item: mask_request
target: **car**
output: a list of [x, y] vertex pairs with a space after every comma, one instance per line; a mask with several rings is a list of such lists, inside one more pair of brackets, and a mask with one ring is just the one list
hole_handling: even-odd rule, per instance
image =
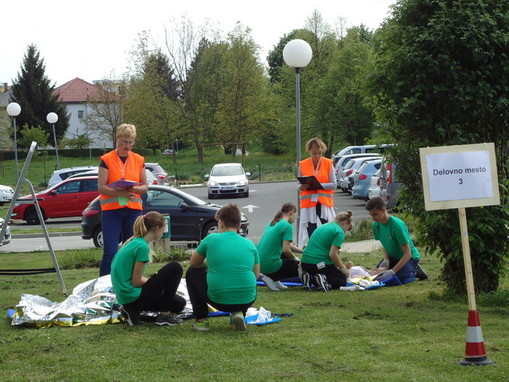
[[380, 177], [380, 168], [371, 178], [370, 182], [370, 186], [368, 190], [368, 200], [372, 199], [375, 197], [379, 197], [381, 196]]
[[382, 158], [379, 156], [369, 156], [365, 157], [359, 157], [351, 158], [347, 163], [339, 175], [339, 180], [337, 180], [338, 185], [340, 189], [344, 192], [349, 192], [349, 182], [350, 184], [349, 176], [353, 174], [363, 163], [369, 160], [377, 159]]
[[14, 194], [14, 190], [10, 186], [0, 185], [0, 205], [2, 205], [6, 203], [10, 203], [12, 199]]
[[357, 154], [369, 152], [372, 152], [376, 145], [360, 145], [358, 146], [348, 146], [342, 149], [343, 150], [336, 151], [333, 155], [333, 164], [335, 165], [338, 160], [343, 156], [353, 154]]
[[[157, 178], [150, 170], [146, 169], [145, 170], [147, 180], [147, 184], [160, 184], [158, 179]], [[81, 173], [76, 174], [69, 177], [68, 179], [70, 179], [83, 176], [93, 175], [98, 176], [98, 170], [91, 170], [93, 171], [89, 171]]]
[[208, 198], [210, 199], [220, 195], [241, 195], [245, 197], [249, 197], [249, 185], [248, 178], [251, 174], [249, 172], [245, 172], [241, 164], [237, 163], [223, 163], [214, 165], [210, 173], [205, 175], [206, 180], [207, 178]]
[[334, 167], [336, 176], [337, 188], [340, 188], [340, 182], [339, 182], [341, 177], [344, 176], [344, 168], [351, 158], [352, 159], [366, 157], [378, 157], [381, 155], [378, 153], [359, 153], [357, 154], [350, 154], [342, 156], [336, 163]]
[[402, 184], [399, 180], [397, 174], [397, 165], [391, 161], [385, 159], [382, 163], [380, 171], [381, 195], [380, 196], [386, 203], [386, 208], [389, 210], [394, 209], [399, 205], [398, 198], [399, 194]]
[[[75, 217], [79, 217], [91, 201], [99, 195], [97, 183], [97, 176], [84, 176], [75, 178], [67, 179], [47, 189], [36, 194], [43, 217], [44, 222], [49, 218]], [[12, 214], [12, 219], [16, 219], [25, 220], [29, 225], [40, 224], [39, 217], [31, 194], [17, 199]]]
[[371, 177], [379, 170], [381, 165], [382, 159], [376, 159], [378, 160], [367, 161], [359, 168], [354, 177], [354, 181], [353, 186], [351, 190], [352, 196], [355, 199], [369, 200], [368, 193], [370, 185]]
[[157, 163], [145, 163], [145, 168], [152, 172], [156, 177], [161, 185], [167, 185], [168, 183], [168, 173]]
[[162, 154], [163, 155], [171, 155], [178, 154], [172, 149], [165, 149]]
[[49, 188], [61, 182], [71, 176], [77, 174], [85, 172], [94, 170], [98, 171], [98, 166], [93, 166], [81, 166], [64, 168], [54, 171], [48, 182], [48, 188]]
[[[1, 238], [1, 243], [0, 245], [6, 245], [10, 243], [11, 239], [11, 233], [9, 225], [7, 224], [3, 238]], [[3, 218], [0, 218], [0, 231], [5, 223], [5, 222]]]
[[[171, 225], [170, 229], [172, 241], [200, 241], [209, 234], [217, 231], [218, 227], [218, 222], [214, 219], [221, 206], [206, 202], [187, 193], [171, 186], [149, 185], [149, 189], [146, 194], [142, 194], [143, 212], [156, 211], [170, 216]], [[101, 211], [99, 198], [95, 198], [83, 212], [81, 226], [83, 239], [92, 239], [96, 247], [103, 247], [101, 220]], [[243, 213], [239, 234], [243, 236], [247, 236], [248, 232], [249, 221]]]

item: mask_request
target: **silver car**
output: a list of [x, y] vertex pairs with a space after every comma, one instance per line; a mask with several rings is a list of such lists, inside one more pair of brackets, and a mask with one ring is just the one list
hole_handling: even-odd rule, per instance
[[[5, 245], [10, 243], [11, 239], [11, 233], [9, 225], [7, 225], [4, 236], [5, 237], [1, 238], [1, 243], [0, 245]], [[5, 223], [4, 219], [2, 218], [0, 218], [0, 231], [1, 229]]]
[[241, 195], [245, 197], [249, 197], [249, 186], [247, 177], [251, 175], [249, 172], [245, 172], [241, 164], [237, 163], [225, 163], [214, 165], [210, 173], [205, 175], [205, 177], [207, 179], [208, 195], [209, 200], [220, 195]]
[[14, 193], [14, 192], [11, 186], [0, 185], [0, 205], [2, 205], [6, 203], [10, 203], [13, 197]]

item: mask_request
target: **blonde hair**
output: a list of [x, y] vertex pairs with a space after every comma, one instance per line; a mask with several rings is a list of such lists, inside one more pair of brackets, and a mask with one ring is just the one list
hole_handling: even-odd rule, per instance
[[322, 153], [326, 151], [327, 149], [327, 147], [323, 141], [319, 138], [316, 137], [311, 139], [306, 143], [306, 151], [309, 152], [310, 152], [313, 146], [317, 146], [322, 152]]
[[[135, 221], [133, 228], [133, 236], [126, 241], [123, 245], [125, 245], [134, 239], [139, 237], [143, 237], [150, 231], [162, 227], [166, 224], [166, 220], [164, 216], [158, 212], [154, 211], [151, 211], [146, 214], [139, 216]], [[151, 247], [149, 252], [150, 262], [152, 262], [153, 257], [154, 253]]]
[[353, 213], [350, 210], [345, 212], [340, 212], [335, 216], [334, 220], [339, 223], [346, 222], [351, 223]]
[[117, 127], [116, 134], [116, 138], [126, 138], [135, 140], [136, 138], [136, 129], [135, 125], [129, 124], [121, 124], [121, 125]]

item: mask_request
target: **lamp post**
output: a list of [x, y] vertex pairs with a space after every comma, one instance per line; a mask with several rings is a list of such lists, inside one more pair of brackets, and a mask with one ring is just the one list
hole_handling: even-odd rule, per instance
[[17, 144], [17, 140], [16, 123], [16, 119], [15, 117], [19, 115], [21, 111], [21, 108], [19, 104], [15, 102], [12, 102], [8, 104], [7, 108], [7, 112], [9, 116], [13, 117], [14, 143], [15, 156], [16, 172], [16, 182], [18, 179], [18, 165]]
[[56, 153], [57, 167], [57, 169], [60, 169], [58, 152], [58, 148], [56, 135], [55, 128], [54, 124], [58, 121], [58, 116], [55, 112], [51, 112], [49, 113], [48, 113], [46, 118], [48, 122], [48, 123], [52, 124], [53, 135], [54, 139], [54, 145]]
[[[283, 50], [283, 57], [286, 64], [290, 67], [295, 68], [295, 86], [296, 108], [296, 148], [297, 158], [296, 167], [298, 172], [299, 163], [301, 160], [301, 142], [300, 109], [300, 73], [301, 69], [307, 66], [311, 60], [312, 56], [312, 50], [310, 46], [306, 41], [299, 39], [288, 41]], [[297, 211], [298, 211], [296, 228], [297, 244], [300, 245], [299, 241], [300, 219], [300, 202], [298, 196], [297, 201]], [[297, 192], [299, 196], [299, 191], [297, 191]]]

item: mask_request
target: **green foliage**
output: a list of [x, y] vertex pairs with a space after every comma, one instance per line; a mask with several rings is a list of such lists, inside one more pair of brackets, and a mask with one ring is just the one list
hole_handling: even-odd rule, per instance
[[38, 147], [43, 147], [47, 145], [48, 141], [49, 134], [44, 129], [39, 126], [31, 127], [26, 124], [19, 130], [21, 138], [18, 139], [18, 143], [19, 147], [24, 148], [30, 148], [32, 142], [37, 142]]
[[489, 142], [495, 142], [501, 201], [501, 206], [468, 209], [467, 213], [475, 286], [478, 292], [488, 292], [496, 290], [505, 271], [509, 252], [509, 193], [505, 181], [508, 177], [509, 101], [509, 89], [506, 85], [509, 81], [509, 39], [509, 3], [492, 0], [483, 1], [441, 2], [429, 0], [401, 0], [394, 8], [393, 15], [378, 32], [376, 38], [378, 61], [373, 81], [379, 113], [390, 141], [399, 143], [392, 151], [393, 160], [398, 164], [399, 176], [405, 186], [401, 196], [402, 202], [419, 220], [417, 235], [419, 240], [429, 251], [437, 252], [444, 262], [443, 275], [445, 282], [454, 293], [465, 293], [463, 265], [457, 212], [448, 210], [427, 212], [424, 208], [418, 147]]
[[[18, 125], [22, 126], [26, 125], [31, 126], [42, 126], [48, 135], [52, 133], [52, 127], [46, 120], [47, 114], [54, 111], [58, 116], [58, 120], [55, 126], [57, 141], [63, 137], [69, 125], [67, 112], [65, 106], [58, 101], [58, 95], [53, 94], [54, 87], [45, 74], [45, 67], [44, 60], [40, 58], [36, 45], [29, 45], [26, 53], [24, 57], [20, 72], [14, 82], [12, 87], [11, 102], [17, 102], [21, 107], [21, 113], [16, 119]], [[21, 140], [23, 137], [23, 132], [21, 132]]]
[[83, 150], [89, 147], [92, 141], [87, 135], [79, 135], [74, 138], [68, 139], [64, 139], [64, 144], [69, 147], [75, 149]]

